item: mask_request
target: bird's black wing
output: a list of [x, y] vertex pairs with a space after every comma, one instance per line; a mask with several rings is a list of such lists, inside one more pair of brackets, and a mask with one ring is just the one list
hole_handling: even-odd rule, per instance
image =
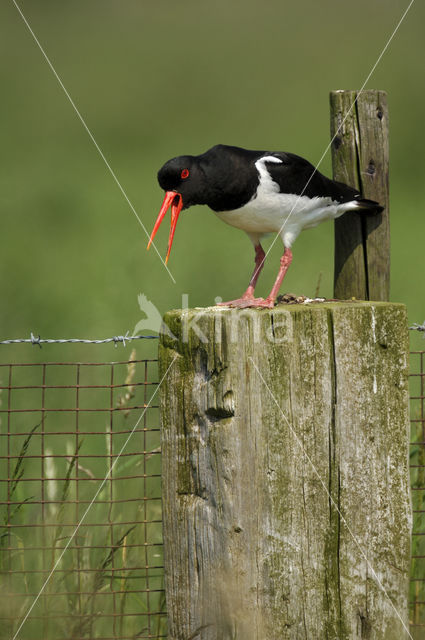
[[282, 163], [266, 163], [267, 169], [273, 181], [277, 183], [282, 193], [289, 193], [301, 196], [304, 195], [311, 198], [316, 197], [330, 197], [334, 200], [341, 203], [350, 201], [354, 199], [358, 199], [360, 195], [357, 190], [342, 183], [329, 179], [314, 168], [312, 164], [303, 158], [292, 153], [280, 152], [275, 152], [268, 154], [280, 159]]

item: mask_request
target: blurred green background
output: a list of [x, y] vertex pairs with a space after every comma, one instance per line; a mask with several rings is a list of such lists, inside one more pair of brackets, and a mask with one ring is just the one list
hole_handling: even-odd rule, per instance
[[[286, 2], [281, 0], [155, 2], [98, 0], [22, 0], [19, 5], [150, 234], [164, 195], [156, 182], [156, 172], [166, 159], [184, 153], [197, 154], [217, 143], [296, 152], [316, 164], [329, 142], [329, 90], [345, 88], [359, 89], [408, 5], [408, 0], [358, 0], [355, 4], [336, 0]], [[28, 337], [31, 331], [44, 337], [106, 337], [131, 331], [142, 316], [136, 297], [141, 292], [162, 312], [182, 305], [182, 293], [188, 293], [190, 306], [209, 306], [217, 295], [226, 300], [243, 292], [252, 269], [253, 251], [246, 234], [223, 224], [205, 207], [192, 208], [180, 217], [169, 265], [175, 284], [154, 251], [146, 252], [147, 238], [11, 1], [1, 3], [1, 152], [0, 192], [1, 216], [0, 251], [3, 267], [0, 282], [1, 338]], [[388, 91], [391, 143], [392, 299], [408, 304], [410, 322], [425, 320], [424, 279], [425, 198], [423, 109], [425, 41], [423, 35], [425, 5], [416, 1], [366, 87]], [[294, 247], [294, 261], [282, 291], [313, 295], [322, 271], [320, 295], [331, 296], [333, 275], [333, 225], [325, 224], [300, 236]], [[104, 347], [48, 347], [41, 350], [33, 346], [1, 347], [1, 360], [117, 358], [112, 345]], [[282, 245], [278, 240], [272, 249], [258, 286], [259, 295], [267, 294], [275, 276]], [[158, 249], [165, 257], [169, 225], [167, 220], [156, 239]], [[329, 152], [320, 169], [330, 175]], [[414, 342], [423, 347], [421, 336], [415, 335]]]
[[[408, 5], [409, 0], [358, 0], [354, 3], [337, 0], [275, 0], [152, 2], [137, 0], [17, 0], [23, 12], [149, 233], [157, 216], [163, 195], [156, 181], [157, 170], [167, 159], [180, 154], [198, 154], [218, 143], [298, 153], [316, 164], [329, 143], [329, 92], [334, 89], [360, 89]], [[131, 331], [143, 317], [137, 298], [142, 292], [162, 313], [182, 305], [182, 294], [187, 294], [190, 307], [213, 305], [216, 295], [228, 300], [245, 289], [253, 264], [253, 250], [246, 234], [223, 224], [205, 207], [192, 208], [180, 217], [169, 265], [175, 284], [154, 251], [146, 252], [147, 238], [11, 0], [0, 3], [1, 159], [0, 182], [1, 231], [0, 338], [28, 337], [31, 331], [44, 337], [107, 337]], [[424, 321], [425, 235], [425, 134], [423, 125], [425, 40], [423, 32], [425, 5], [416, 0], [366, 87], [387, 90], [390, 114], [392, 262], [391, 300], [407, 303], [410, 323]], [[314, 295], [321, 272], [320, 295], [331, 297], [333, 277], [333, 224], [325, 224], [300, 236], [294, 246], [294, 260], [282, 291]], [[125, 360], [131, 355], [128, 347], [70, 345], [38, 347], [18, 345], [0, 347], [0, 362]], [[269, 255], [257, 289], [260, 296], [269, 292], [282, 250], [278, 240]], [[155, 357], [157, 341], [141, 341], [135, 344], [137, 358]], [[162, 256], [166, 255], [169, 217], [155, 239]], [[411, 348], [425, 349], [423, 337], [415, 332]], [[331, 175], [329, 152], [319, 170]]]

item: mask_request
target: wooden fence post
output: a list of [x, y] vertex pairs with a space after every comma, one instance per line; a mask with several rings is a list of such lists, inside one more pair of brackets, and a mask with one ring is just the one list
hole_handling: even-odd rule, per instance
[[389, 149], [388, 134], [388, 113], [386, 92], [374, 90], [366, 90], [361, 92], [351, 91], [335, 91], [330, 94], [332, 148], [333, 178], [359, 189], [364, 197], [380, 202], [385, 208], [382, 214], [371, 216], [356, 214], [347, 214], [335, 221], [335, 262], [334, 295], [337, 299], [389, 300], [390, 276], [389, 190], [388, 175]]
[[410, 554], [410, 510], [408, 453], [408, 336], [405, 306], [389, 303], [334, 302], [277, 307], [273, 310], [238, 310], [214, 308], [170, 311], [163, 320], [172, 333], [161, 335], [159, 357], [162, 382], [160, 393], [163, 464], [163, 522], [169, 640], [303, 640], [340, 639], [402, 640], [408, 638], [408, 593]]

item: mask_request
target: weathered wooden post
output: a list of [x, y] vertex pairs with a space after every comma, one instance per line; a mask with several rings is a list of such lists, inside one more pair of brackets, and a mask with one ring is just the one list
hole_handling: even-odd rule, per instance
[[351, 91], [335, 91], [330, 93], [333, 178], [360, 190], [365, 197], [378, 201], [386, 208], [381, 214], [373, 216], [354, 214], [345, 215], [335, 221], [335, 269], [334, 296], [339, 299], [388, 300], [390, 283], [389, 185], [388, 178], [389, 149], [388, 134], [388, 112], [386, 92], [374, 90], [366, 90], [361, 92]]
[[406, 313], [402, 305], [386, 303], [337, 302], [305, 305], [279, 306], [272, 310], [236, 310], [216, 308], [171, 311], [163, 318], [175, 337], [163, 333], [160, 342], [160, 370], [165, 375], [160, 391], [162, 426], [164, 539], [169, 640], [400, 640], [408, 638], [407, 600], [410, 556], [410, 512], [408, 459], [408, 337]]

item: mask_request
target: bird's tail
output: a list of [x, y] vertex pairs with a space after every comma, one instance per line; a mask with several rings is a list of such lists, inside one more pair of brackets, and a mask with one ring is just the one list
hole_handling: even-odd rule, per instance
[[356, 206], [355, 209], [367, 213], [376, 214], [382, 212], [385, 208], [377, 202], [369, 199], [363, 198], [356, 198], [355, 203]]

